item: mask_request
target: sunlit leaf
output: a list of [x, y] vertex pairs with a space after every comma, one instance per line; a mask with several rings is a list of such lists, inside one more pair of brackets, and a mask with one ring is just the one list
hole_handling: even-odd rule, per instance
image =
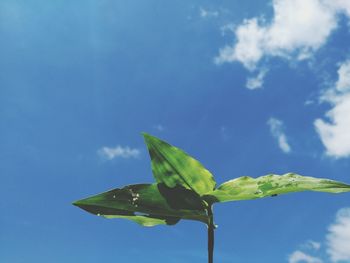
[[138, 224], [143, 226], [150, 227], [158, 225], [173, 225], [177, 223], [180, 219], [179, 218], [175, 218], [172, 220], [171, 220], [164, 218], [157, 218], [150, 216], [134, 215], [130, 216], [116, 215], [104, 215], [102, 216], [108, 219], [126, 219], [134, 222]]
[[200, 195], [210, 192], [215, 188], [216, 183], [211, 173], [199, 162], [182, 150], [167, 143], [151, 135], [144, 133], [145, 141], [149, 151], [152, 163], [152, 168], [153, 174], [157, 182], [163, 183], [169, 187], [175, 187], [176, 185], [180, 185], [195, 192]]
[[138, 184], [127, 186], [121, 189], [115, 189], [74, 202], [73, 204], [95, 215], [102, 216], [106, 218], [121, 218], [128, 219], [145, 226], [151, 226], [159, 224], [166, 224], [170, 225], [175, 224], [181, 219], [188, 219], [200, 221], [206, 223], [208, 219], [201, 200], [195, 193], [179, 185], [173, 188], [170, 188], [163, 184]]
[[211, 202], [222, 202], [243, 200], [247, 200], [288, 193], [293, 192], [306, 191], [306, 190], [323, 192], [334, 193], [350, 192], [350, 186], [341, 182], [325, 179], [303, 176], [292, 173], [290, 173], [283, 175], [276, 175], [272, 174], [256, 178], [246, 176], [237, 178], [224, 183], [203, 198]]

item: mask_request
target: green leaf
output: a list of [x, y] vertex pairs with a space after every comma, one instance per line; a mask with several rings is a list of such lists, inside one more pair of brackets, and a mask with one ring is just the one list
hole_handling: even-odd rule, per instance
[[168, 143], [148, 134], [143, 133], [144, 138], [149, 151], [152, 163], [152, 170], [155, 178], [158, 183], [163, 183], [169, 187], [175, 187], [176, 185], [180, 185], [195, 192], [200, 195], [203, 195], [212, 191], [215, 187], [216, 183], [213, 176], [202, 164], [182, 150], [169, 144]]
[[95, 215], [102, 216], [106, 218], [121, 218], [128, 219], [145, 226], [151, 226], [161, 224], [166, 224], [170, 225], [175, 224], [181, 219], [185, 219], [196, 220], [204, 223], [208, 223], [208, 218], [204, 209], [201, 199], [193, 192], [181, 186], [170, 188], [163, 184], [138, 184], [127, 186], [121, 189], [115, 189], [96, 195], [74, 202], [73, 204]]
[[350, 185], [344, 184], [344, 183], [331, 180], [303, 176], [292, 173], [281, 175], [276, 175], [272, 174], [256, 178], [252, 178], [247, 176], [237, 178], [224, 183], [215, 190], [205, 196], [204, 199], [211, 203], [243, 200], [247, 200], [288, 193], [293, 192], [306, 191], [306, 190], [323, 192], [334, 193], [350, 192]]
[[150, 227], [158, 225], [173, 225], [177, 223], [180, 219], [178, 219], [174, 221], [176, 223], [171, 223], [171, 220], [170, 222], [166, 219], [150, 217], [150, 216], [135, 215], [131, 216], [125, 216], [119, 215], [121, 216], [115, 215], [104, 215], [103, 217], [107, 218], [108, 219], [116, 219], [114, 218], [121, 219], [126, 219], [134, 222], [138, 224], [146, 227]]

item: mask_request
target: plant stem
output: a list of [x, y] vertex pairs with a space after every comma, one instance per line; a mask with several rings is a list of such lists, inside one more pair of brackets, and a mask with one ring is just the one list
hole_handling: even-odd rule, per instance
[[213, 263], [214, 245], [214, 231], [215, 227], [213, 218], [212, 205], [208, 206], [207, 212], [209, 217], [208, 228], [208, 263]]

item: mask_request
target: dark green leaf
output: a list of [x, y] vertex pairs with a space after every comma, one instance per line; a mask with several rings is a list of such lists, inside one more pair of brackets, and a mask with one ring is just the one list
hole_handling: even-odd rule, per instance
[[121, 189], [116, 189], [74, 202], [73, 204], [93, 214], [109, 218], [123, 218], [128, 219], [145, 226], [151, 226], [159, 224], [167, 224], [169, 225], [177, 223], [180, 219], [188, 219], [200, 221], [206, 223], [208, 219], [200, 198], [193, 192], [181, 186], [170, 188], [163, 184], [138, 184], [127, 186]]
[[302, 176], [293, 173], [289, 173], [284, 175], [276, 175], [272, 174], [256, 178], [252, 178], [247, 176], [237, 178], [224, 183], [215, 190], [204, 197], [208, 202], [222, 202], [242, 200], [247, 200], [288, 193], [293, 192], [306, 191], [306, 190], [323, 192], [334, 193], [350, 192], [350, 185], [331, 180]]
[[153, 136], [143, 133], [149, 151], [152, 163], [152, 168], [153, 174], [157, 182], [163, 183], [169, 187], [175, 187], [176, 185], [180, 185], [195, 192], [200, 195], [210, 192], [214, 189], [216, 184], [212, 174], [199, 162], [180, 149], [169, 144]]

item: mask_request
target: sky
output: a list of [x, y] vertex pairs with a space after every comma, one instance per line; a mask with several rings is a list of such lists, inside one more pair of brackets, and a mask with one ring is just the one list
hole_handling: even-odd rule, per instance
[[[99, 0], [51, 1], [0, 0], [0, 174], [1, 178], [0, 221], [0, 263], [69, 262], [206, 262], [206, 226], [197, 222], [184, 220], [174, 226], [141, 227], [130, 221], [104, 219], [86, 213], [70, 204], [75, 200], [129, 184], [153, 182], [150, 160], [140, 132], [147, 132], [183, 149], [197, 159], [214, 174], [218, 184], [239, 176], [257, 177], [271, 173], [280, 174], [294, 172], [303, 175], [326, 178], [350, 183], [350, 0], [274, 0], [258, 1], [206, 0], [171, 1], [157, 0], [139, 1]], [[215, 257], [217, 262], [326, 263], [350, 262], [350, 195], [304, 192], [256, 200], [215, 205], [216, 224]]]

